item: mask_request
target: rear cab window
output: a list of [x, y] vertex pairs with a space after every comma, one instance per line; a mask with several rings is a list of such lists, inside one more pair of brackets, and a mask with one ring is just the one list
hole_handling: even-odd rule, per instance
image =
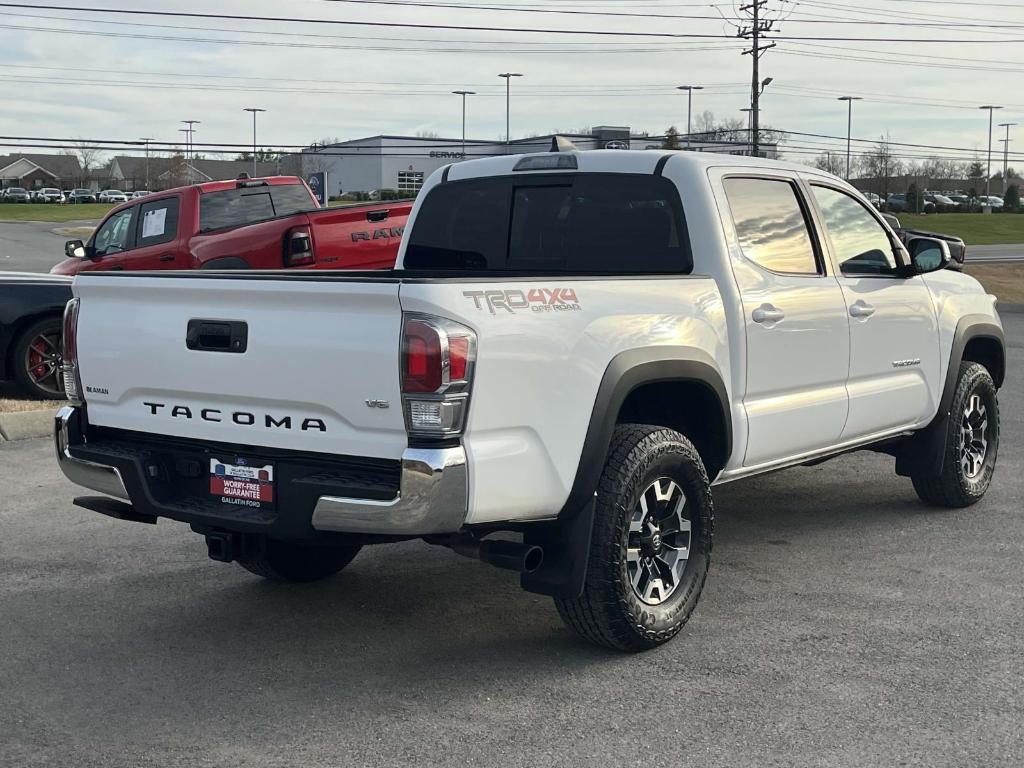
[[315, 209], [317, 204], [303, 184], [286, 184], [278, 185], [244, 186], [233, 189], [204, 193], [199, 196], [200, 214], [200, 231], [204, 232], [242, 226]]
[[550, 174], [527, 177], [495, 177], [446, 182], [430, 190], [413, 224], [403, 266], [410, 270], [455, 270], [497, 272], [652, 274], [686, 274], [692, 271], [692, 257], [682, 206], [675, 185], [663, 177], [646, 174], [584, 173]]

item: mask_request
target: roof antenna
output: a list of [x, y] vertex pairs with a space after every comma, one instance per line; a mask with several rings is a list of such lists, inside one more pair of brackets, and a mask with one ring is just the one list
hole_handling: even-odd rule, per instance
[[550, 152], [554, 153], [565, 152], [578, 151], [578, 149], [574, 143], [566, 137], [556, 135], [551, 138], [552, 140]]

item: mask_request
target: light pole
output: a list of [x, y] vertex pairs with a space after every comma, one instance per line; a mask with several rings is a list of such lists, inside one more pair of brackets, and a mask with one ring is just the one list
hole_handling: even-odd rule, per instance
[[1002, 192], [1005, 198], [1008, 182], [1007, 178], [1008, 170], [1008, 152], [1010, 140], [1010, 127], [1016, 126], [1016, 123], [1004, 123], [999, 125], [999, 127], [1005, 127], [1006, 131], [1006, 135], [1005, 139], [1000, 140], [1004, 145], [1004, 159]]
[[677, 86], [677, 90], [686, 91], [687, 93], [688, 108], [687, 113], [687, 135], [686, 148], [690, 149], [691, 120], [692, 118], [692, 92], [695, 90], [703, 90], [703, 86], [683, 85]]
[[266, 112], [266, 110], [261, 108], [244, 108], [243, 111], [252, 113], [253, 123], [253, 175], [254, 179], [258, 175], [257, 170], [257, 113]]
[[151, 137], [142, 137], [138, 140], [145, 142], [145, 182], [146, 190], [149, 191], [150, 187], [150, 181], [149, 150], [149, 143], [155, 139]]
[[846, 172], [845, 177], [848, 182], [851, 174], [851, 142], [852, 120], [852, 102], [858, 100], [862, 100], [862, 97], [848, 96], [843, 96], [838, 98], [839, 101], [846, 101], [848, 106], [848, 124], [847, 137], [846, 160]]
[[[760, 98], [763, 94], [765, 89], [775, 79], [772, 77], [766, 77], [760, 83], [759, 87], [755, 88], [751, 107], [752, 127], [752, 156], [759, 157], [760, 153], [760, 133], [759, 128]], [[758, 54], [755, 50], [754, 55], [754, 60], [755, 84], [756, 78]]]
[[185, 129], [186, 135], [186, 146], [187, 182], [191, 184], [192, 176], [191, 160], [192, 156], [192, 138], [195, 131], [194, 125], [201, 123], [197, 120], [181, 120], [188, 127]]
[[753, 153], [753, 128], [752, 117], [754, 112], [754, 108], [742, 108], [740, 111], [747, 114], [748, 129], [748, 148], [751, 153]]
[[505, 79], [506, 83], [506, 148], [510, 147], [510, 83], [512, 78], [517, 77], [522, 77], [523, 73], [516, 73], [508, 72], [497, 75], [500, 77]]
[[987, 198], [990, 196], [991, 166], [992, 142], [993, 118], [994, 110], [1003, 108], [1001, 106], [993, 105], [984, 105], [978, 108], [984, 110], [989, 110], [989, 123], [988, 146], [987, 160], [986, 183], [986, 204], [990, 204]]
[[462, 100], [462, 151], [463, 159], [465, 159], [466, 153], [466, 96], [471, 95], [475, 95], [476, 92], [465, 90], [458, 90], [451, 92], [455, 95], [460, 95]]

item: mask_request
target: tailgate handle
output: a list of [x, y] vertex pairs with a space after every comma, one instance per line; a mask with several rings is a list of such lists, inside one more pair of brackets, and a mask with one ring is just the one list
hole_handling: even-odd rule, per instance
[[186, 337], [186, 345], [189, 350], [234, 353], [244, 353], [247, 348], [247, 338], [248, 332], [247, 323], [242, 321], [221, 321], [213, 320], [193, 319], [188, 322]]
[[382, 210], [375, 210], [367, 213], [367, 220], [371, 222], [379, 222], [388, 218], [389, 214], [389, 209], [384, 209]]

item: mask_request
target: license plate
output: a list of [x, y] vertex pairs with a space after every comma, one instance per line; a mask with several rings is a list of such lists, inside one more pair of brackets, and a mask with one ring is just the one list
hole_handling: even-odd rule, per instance
[[241, 457], [235, 457], [232, 463], [215, 458], [210, 458], [210, 493], [224, 504], [264, 509], [273, 509], [275, 501], [274, 476], [274, 468], [272, 464], [262, 464], [257, 461], [248, 461]]

